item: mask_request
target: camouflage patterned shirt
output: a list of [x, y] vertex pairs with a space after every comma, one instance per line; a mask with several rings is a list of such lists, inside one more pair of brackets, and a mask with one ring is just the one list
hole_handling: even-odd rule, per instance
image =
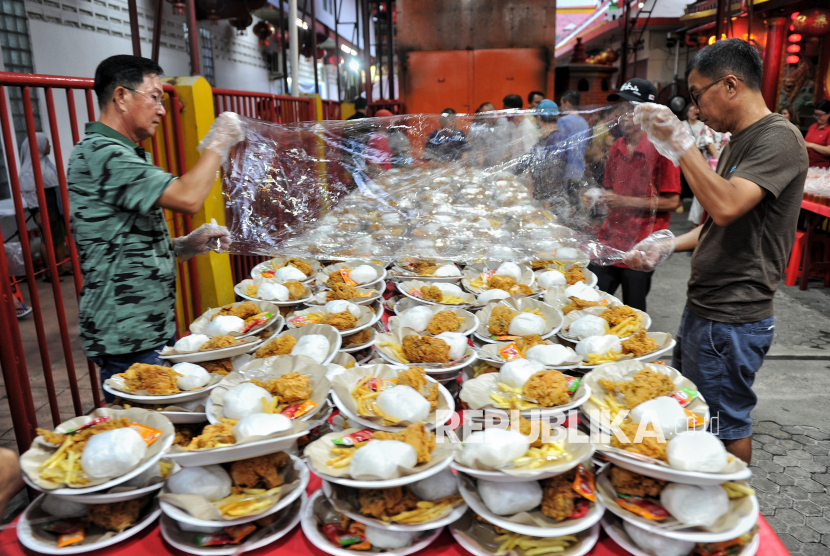
[[86, 123], [86, 137], [75, 146], [70, 159], [67, 179], [70, 197], [72, 232], [79, 256], [83, 280], [80, 302], [79, 331], [85, 353], [90, 357], [125, 354], [152, 349], [163, 345], [175, 334], [176, 267], [172, 244], [163, 212], [155, 203], [175, 177], [140, 156], [135, 143], [113, 129], [99, 122]]

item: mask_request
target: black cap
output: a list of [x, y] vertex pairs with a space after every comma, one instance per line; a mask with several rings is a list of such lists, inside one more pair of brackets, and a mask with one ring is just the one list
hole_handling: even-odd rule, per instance
[[647, 80], [639, 78], [632, 78], [624, 83], [617, 93], [613, 93], [607, 97], [607, 101], [616, 101], [620, 99], [637, 102], [656, 102], [657, 96], [657, 90], [655, 86]]

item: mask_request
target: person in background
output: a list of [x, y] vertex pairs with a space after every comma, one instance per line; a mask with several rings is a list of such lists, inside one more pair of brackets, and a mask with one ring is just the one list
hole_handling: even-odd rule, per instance
[[[680, 204], [680, 172], [670, 160], [660, 155], [641, 128], [634, 121], [631, 105], [621, 103], [620, 125], [623, 136], [612, 144], [607, 157], [604, 178], [604, 190], [599, 201], [608, 207], [608, 214], [597, 234], [597, 238], [602, 244], [625, 252], [657, 230], [668, 229], [671, 214]], [[599, 289], [613, 295], [621, 285], [624, 304], [646, 312], [646, 299], [650, 289], [653, 273], [630, 268], [626, 265], [602, 266], [592, 264], [588, 267], [597, 275]], [[654, 101], [657, 95], [657, 89], [646, 79], [634, 78], [624, 83], [618, 92], [606, 97], [609, 102], [622, 100], [640, 103]]]
[[[61, 263], [67, 259], [66, 232], [64, 221], [57, 169], [48, 156], [52, 150], [47, 134], [40, 132], [36, 132], [39, 162], [46, 201], [48, 218], [53, 248], [59, 275], [71, 274], [71, 262]], [[20, 163], [19, 182], [23, 201], [33, 215], [40, 232], [40, 254], [45, 267], [47, 264], [47, 252], [41, 212], [38, 201], [33, 164], [33, 159], [28, 138], [25, 138], [20, 147]], [[48, 269], [44, 276], [45, 281], [50, 282], [52, 278]]]
[[706, 148], [704, 134], [706, 126], [699, 118], [699, 111], [697, 107], [694, 103], [690, 102], [686, 108], [685, 113], [687, 119], [683, 122], [684, 126], [695, 139], [696, 147], [705, 155], [707, 149]]
[[387, 132], [387, 140], [391, 153], [391, 157], [392, 167], [399, 168], [407, 168], [411, 167], [411, 143], [407, 131], [407, 120], [402, 118], [398, 120], [388, 127]]
[[468, 141], [470, 150], [468, 161], [472, 166], [486, 168], [492, 167], [502, 162], [506, 158], [508, 145], [500, 139], [496, 132], [500, 118], [483, 116], [485, 113], [494, 111], [495, 107], [491, 102], [484, 102], [475, 111], [476, 116], [471, 123], [468, 136]]
[[442, 111], [439, 121], [440, 128], [431, 132], [426, 141], [424, 159], [443, 163], [460, 161], [466, 149], [467, 138], [463, 131], [456, 127], [457, 118], [455, 109], [447, 108]]
[[732, 133], [715, 172], [695, 146], [693, 138], [667, 107], [649, 103], [635, 107], [635, 117], [660, 153], [678, 163], [708, 216], [704, 224], [676, 239], [667, 230], [636, 245], [624, 259], [632, 268], [651, 270], [667, 260], [674, 251], [693, 251], [686, 306], [676, 338], [672, 365], [695, 384], [710, 406], [710, 430], [722, 440], [730, 453], [749, 463], [752, 455], [752, 411], [758, 399], [751, 387], [774, 338], [773, 301], [794, 243], [808, 166], [808, 154], [800, 131], [778, 114], [770, 113], [760, 89], [764, 66], [756, 47], [740, 39], [725, 39], [699, 50], [690, 62], [686, 74], [690, 95], [700, 110], [701, 120], [716, 131]]
[[797, 127], [801, 126], [800, 125], [800, 119], [797, 112], [790, 106], [786, 106], [780, 109], [780, 115]]
[[604, 180], [605, 161], [611, 146], [617, 138], [613, 132], [618, 128], [610, 121], [615, 119], [612, 111], [595, 111], [587, 115], [591, 138], [585, 153], [585, 161], [590, 173], [590, 177], [595, 184], [602, 184]]
[[[531, 118], [523, 116], [515, 116], [508, 118], [499, 120], [499, 134], [507, 141], [509, 141], [509, 157], [513, 159], [518, 159], [528, 153], [537, 142], [539, 137], [539, 131], [535, 123], [535, 118]], [[523, 107], [523, 99], [518, 95], [513, 94], [504, 96], [502, 110], [521, 110]]]
[[[205, 223], [186, 236], [171, 239], [163, 209], [192, 215], [198, 211], [212, 190], [220, 164], [228, 160], [230, 148], [246, 137], [239, 118], [233, 113], [220, 113], [200, 144], [201, 156], [185, 174], [178, 178], [151, 163], [144, 150], [135, 144], [154, 136], [165, 111], [160, 66], [151, 60], [137, 56], [117, 55], [106, 59], [96, 68], [94, 86], [100, 109], [99, 121], [87, 123], [84, 138], [75, 145], [70, 158], [67, 179], [71, 204], [71, 223], [83, 278], [79, 307], [79, 333], [84, 352], [99, 368], [102, 383], [114, 374], [123, 372], [134, 363], [157, 364], [157, 351], [175, 340], [176, 263], [207, 252], [217, 243], [225, 249], [231, 244], [227, 228]], [[105, 392], [106, 399], [110, 402], [115, 398]]]
[[366, 112], [368, 105], [368, 103], [366, 99], [362, 97], [357, 97], [354, 101], [354, 105], [355, 113], [346, 119], [351, 120], [362, 119], [368, 117]]
[[517, 172], [529, 171], [533, 184], [532, 196], [546, 208], [552, 209], [556, 215], [565, 218], [570, 216], [571, 208], [566, 195], [561, 194], [565, 183], [564, 175], [567, 157], [563, 149], [563, 135], [558, 129], [557, 121], [560, 117], [560, 111], [558, 106], [553, 100], [543, 99], [535, 109], [537, 113], [536, 117], [541, 136], [539, 140], [531, 151], [531, 156], [519, 162], [516, 168]]
[[[373, 170], [374, 175], [392, 168], [392, 154], [387, 135], [388, 122], [381, 122], [369, 136], [367, 142], [367, 147], [364, 154], [368, 168]], [[395, 116], [390, 110], [381, 109], [375, 114], [374, 118], [390, 118]]]
[[828, 120], [830, 120], [830, 100], [821, 100], [814, 106], [814, 114], [816, 121], [808, 130], [804, 138], [809, 158], [809, 167], [830, 168], [830, 126], [828, 126]]
[[580, 199], [580, 192], [587, 183], [583, 181], [585, 169], [585, 153], [590, 137], [589, 133], [590, 129], [586, 120], [576, 111], [581, 99], [578, 90], [568, 90], [561, 95], [561, 107], [563, 115], [557, 120], [557, 128], [566, 151], [566, 164], [564, 174], [564, 178], [567, 184], [569, 198], [573, 206], [581, 206]]
[[544, 93], [539, 91], [533, 91], [528, 94], [528, 109], [535, 109], [538, 105], [545, 97]]
[[23, 486], [19, 462], [17, 454], [10, 450], [5, 448], [0, 448], [0, 517], [3, 516], [8, 503]]

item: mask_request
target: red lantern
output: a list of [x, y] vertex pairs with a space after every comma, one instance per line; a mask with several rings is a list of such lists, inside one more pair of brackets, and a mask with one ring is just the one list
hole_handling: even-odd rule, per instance
[[793, 45], [788, 46], [787, 51], [789, 53], [793, 53], [793, 54], [797, 53], [801, 51], [801, 46], [800, 46], [796, 44], [791, 44]]
[[789, 42], [796, 43], [801, 42], [802, 38], [803, 37], [799, 34], [793, 34], [788, 37]]
[[254, 33], [259, 39], [259, 46], [267, 46], [269, 43], [269, 38], [274, 34], [275, 30], [274, 26], [266, 21], [262, 20], [255, 24], [252, 29]]
[[793, 55], [786, 57], [786, 62], [789, 64], [798, 64], [800, 60], [799, 56]]
[[168, 0], [172, 6], [172, 13], [175, 15], [184, 15], [186, 6], [183, 0]]
[[246, 13], [243, 17], [233, 18], [229, 19], [229, 22], [233, 27], [237, 29], [237, 35], [241, 36], [246, 35], [246, 31], [247, 27], [253, 23], [253, 19], [251, 13]]
[[820, 8], [816, 8], [800, 13], [793, 21], [793, 25], [797, 31], [809, 36], [820, 37], [830, 32], [830, 10]]

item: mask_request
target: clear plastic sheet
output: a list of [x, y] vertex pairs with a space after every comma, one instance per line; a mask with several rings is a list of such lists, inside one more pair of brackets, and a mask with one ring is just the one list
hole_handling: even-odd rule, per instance
[[[432, 257], [469, 263], [485, 260], [592, 260], [600, 265], [623, 262], [623, 254], [654, 230], [657, 193], [649, 169], [659, 156], [638, 125], [633, 123], [633, 104], [624, 103], [563, 113], [541, 113], [530, 110], [490, 112], [473, 115], [416, 115], [279, 125], [241, 117], [246, 139], [231, 149], [230, 158], [222, 173], [228, 227], [232, 238], [231, 253], [304, 256], [324, 261], [360, 257], [388, 262], [409, 257]], [[608, 163], [615, 149], [627, 157], [627, 163]]]

